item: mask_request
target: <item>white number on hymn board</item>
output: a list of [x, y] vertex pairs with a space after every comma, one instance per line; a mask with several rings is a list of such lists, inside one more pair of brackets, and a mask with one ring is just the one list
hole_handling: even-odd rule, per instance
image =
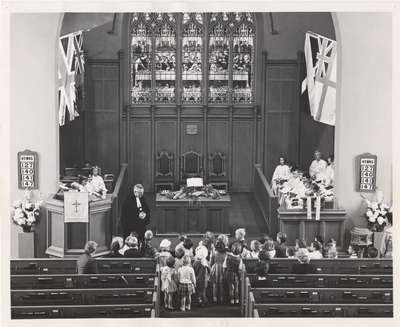
[[21, 162], [21, 168], [33, 168], [33, 162]]
[[27, 188], [28, 187], [33, 187], [33, 182], [29, 181], [24, 181], [23, 183], [23, 187]]
[[371, 166], [362, 165], [361, 167], [361, 171], [366, 171], [371, 172], [373, 171], [373, 167]]
[[372, 185], [368, 184], [360, 184], [360, 189], [363, 190], [372, 190]]
[[373, 177], [373, 173], [371, 172], [361, 172], [361, 177], [364, 178], [371, 178]]

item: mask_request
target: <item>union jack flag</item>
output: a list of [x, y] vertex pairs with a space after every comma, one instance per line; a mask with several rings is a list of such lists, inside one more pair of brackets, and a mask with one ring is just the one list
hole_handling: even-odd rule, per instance
[[79, 114], [76, 109], [76, 75], [84, 73], [84, 59], [82, 47], [82, 31], [79, 31], [60, 37], [59, 40], [58, 80], [59, 106], [59, 125], [62, 126], [65, 124], [65, 120], [66, 110], [68, 110], [70, 121], [74, 120]]
[[336, 97], [336, 68], [337, 64], [336, 41], [330, 39], [312, 32], [307, 32], [305, 39], [305, 56], [307, 75], [305, 79], [302, 83], [302, 94], [307, 87], [310, 106], [310, 110], [311, 114], [315, 120], [333, 126], [335, 125]]

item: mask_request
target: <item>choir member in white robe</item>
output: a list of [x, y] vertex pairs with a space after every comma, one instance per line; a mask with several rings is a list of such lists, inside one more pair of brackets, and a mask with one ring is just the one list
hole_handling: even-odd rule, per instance
[[103, 178], [99, 175], [98, 174], [98, 167], [94, 166], [92, 170], [92, 175], [88, 182], [90, 185], [89, 187], [92, 187], [93, 191], [97, 193], [101, 194], [102, 198], [105, 198], [106, 196], [107, 190], [105, 186]]
[[288, 165], [286, 164], [286, 160], [283, 156], [279, 158], [280, 163], [279, 164], [275, 169], [272, 178], [272, 188], [274, 193], [277, 194], [278, 186], [279, 182], [283, 180], [284, 180], [288, 181], [291, 175], [290, 169]]
[[327, 162], [326, 161], [322, 159], [321, 152], [317, 150], [314, 152], [314, 156], [315, 160], [313, 160], [309, 168], [309, 173], [310, 177], [317, 180], [321, 180], [327, 166]]
[[334, 185], [334, 159], [333, 155], [332, 155], [327, 158], [328, 164], [323, 174], [323, 183], [326, 188], [329, 187], [333, 187]]

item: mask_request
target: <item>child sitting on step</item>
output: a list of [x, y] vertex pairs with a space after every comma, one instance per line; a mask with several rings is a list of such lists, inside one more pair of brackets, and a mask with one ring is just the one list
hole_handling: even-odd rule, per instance
[[178, 292], [180, 300], [181, 308], [180, 306], [180, 311], [191, 310], [191, 295], [195, 293], [196, 279], [194, 271], [191, 265], [191, 260], [188, 255], [184, 255], [183, 260], [182, 258], [183, 265], [178, 271], [178, 279], [179, 283]]

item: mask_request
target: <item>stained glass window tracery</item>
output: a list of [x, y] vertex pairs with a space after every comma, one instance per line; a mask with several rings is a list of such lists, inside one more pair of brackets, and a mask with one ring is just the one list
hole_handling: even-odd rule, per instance
[[[233, 13], [221, 12], [208, 14], [200, 13], [133, 13], [130, 17], [130, 46], [131, 104], [137, 104], [166, 103], [201, 104], [205, 102], [226, 104], [231, 103], [252, 103], [254, 99], [254, 67], [255, 45], [255, 27], [253, 14], [246, 12], [237, 12]], [[176, 31], [180, 31], [179, 39]], [[203, 61], [208, 58], [207, 64]], [[208, 85], [207, 92], [204, 88]]]

